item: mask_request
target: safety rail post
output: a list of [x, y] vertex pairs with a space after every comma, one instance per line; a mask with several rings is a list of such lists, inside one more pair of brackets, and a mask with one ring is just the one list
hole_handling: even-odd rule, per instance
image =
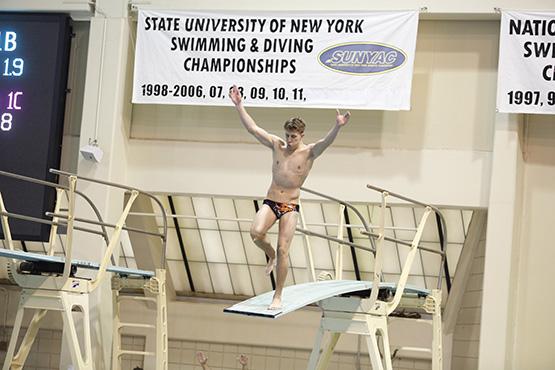
[[392, 313], [397, 307], [400, 301], [407, 282], [414, 259], [418, 250], [418, 246], [420, 242], [428, 217], [432, 211], [430, 207], [426, 207], [426, 209], [422, 217], [418, 226], [418, 229], [413, 239], [412, 244], [408, 253], [401, 271], [401, 274], [397, 283], [397, 288], [394, 297], [392, 301], [387, 303], [388, 308], [387, 309], [388, 314]]
[[156, 362], [156, 370], [168, 370], [168, 358], [169, 354], [168, 343], [168, 333], [167, 310], [166, 287], [166, 273], [165, 269], [156, 269], [156, 278], [158, 283], [157, 302], [157, 313], [156, 324], [157, 328], [156, 335], [156, 351], [157, 355]]
[[[374, 257], [374, 266], [373, 283], [373, 287], [379, 287], [379, 285], [382, 280], [382, 267], [383, 249], [383, 245], [385, 234], [385, 216], [387, 204], [387, 198], [389, 194], [386, 190], [381, 193], [382, 198], [381, 203], [381, 207], [379, 227], [379, 235], [377, 239], [376, 246], [376, 251]], [[376, 301], [378, 297], [379, 289], [372, 289], [371, 294], [369, 300], [369, 305], [373, 306]]]
[[100, 268], [96, 276], [90, 283], [90, 287], [91, 291], [95, 289], [100, 283], [104, 277], [107, 268], [115, 248], [119, 241], [123, 225], [125, 221], [133, 203], [139, 194], [138, 191], [133, 190], [129, 199], [117, 223], [116, 222], [116, 227], [111, 237], [110, 243], [108, 246], [101, 263]]
[[[55, 252], [55, 246], [58, 227], [59, 218], [55, 216], [52, 220], [53, 224], [51, 227], [48, 244], [49, 248], [46, 255], [53, 256]], [[55, 214], [60, 213], [63, 190], [57, 187], [56, 192], [56, 199], [54, 211]]]
[[66, 253], [64, 265], [63, 275], [62, 275], [65, 280], [69, 279], [71, 271], [72, 259], [73, 226], [74, 222], [75, 202], [75, 193], [77, 178], [73, 175], [69, 177], [69, 191], [68, 195], [69, 199], [68, 206], [67, 231], [66, 236]]
[[[7, 211], [4, 204], [3, 199], [1, 192], [0, 193], [0, 211], [3, 213], [0, 215], [2, 228], [4, 234], [4, 238], [6, 241], [10, 250], [15, 250], [12, 237], [8, 218]], [[15, 263], [15, 258], [11, 260]]]
[[[343, 276], [343, 244], [337, 242], [336, 255], [336, 263], [335, 280], [342, 280]], [[343, 204], [339, 204], [339, 222], [337, 236], [338, 239], [343, 239], [344, 219], [344, 213], [345, 207]]]

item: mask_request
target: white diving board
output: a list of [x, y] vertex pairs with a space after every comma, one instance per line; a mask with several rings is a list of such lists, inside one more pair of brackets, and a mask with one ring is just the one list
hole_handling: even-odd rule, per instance
[[[0, 257], [10, 258], [15, 259], [34, 262], [42, 262], [59, 263], [64, 264], [65, 262], [64, 258], [57, 256], [51, 256], [37, 253], [27, 252], [16, 250], [12, 250], [0, 248]], [[108, 266], [106, 270], [115, 273], [122, 275], [130, 275], [141, 276], [147, 278], [151, 278], [155, 276], [155, 272], [116, 266]], [[100, 264], [95, 262], [74, 259], [72, 261], [72, 265], [81, 268], [96, 270], [100, 270]]]
[[[367, 290], [372, 288], [372, 282], [367, 281], [345, 280], [328, 280], [324, 281], [312, 282], [285, 287], [283, 290], [282, 307], [277, 310], [269, 310], [268, 308], [271, 303], [273, 297], [274, 291], [267, 292], [236, 304], [228, 308], [224, 309], [224, 312], [238, 314], [264, 317], [271, 318], [277, 318], [311, 304], [334, 296], [361, 291]], [[410, 286], [405, 286], [405, 293], [427, 296], [431, 293], [429, 290]], [[388, 289], [394, 292], [396, 288], [396, 284], [390, 283], [380, 283], [380, 289]]]

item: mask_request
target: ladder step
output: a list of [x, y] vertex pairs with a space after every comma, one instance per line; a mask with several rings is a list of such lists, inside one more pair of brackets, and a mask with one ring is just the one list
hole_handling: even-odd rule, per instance
[[118, 295], [118, 302], [124, 300], [129, 300], [144, 301], [148, 301], [156, 303], [156, 298], [149, 297], [133, 296], [124, 296], [120, 295], [119, 297]]
[[120, 350], [119, 352], [119, 356], [128, 355], [138, 355], [151, 356], [155, 356], [155, 353], [153, 352], [138, 351], [128, 350]]
[[120, 324], [119, 322], [119, 328], [126, 327], [138, 328], [155, 329], [156, 327], [155, 325], [151, 324], [133, 323], [125, 323], [121, 322]]

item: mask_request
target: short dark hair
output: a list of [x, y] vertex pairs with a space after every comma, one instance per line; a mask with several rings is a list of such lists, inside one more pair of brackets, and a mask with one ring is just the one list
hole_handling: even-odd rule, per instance
[[306, 125], [303, 119], [298, 117], [294, 117], [289, 119], [285, 122], [284, 127], [285, 130], [296, 131], [300, 133], [304, 133], [304, 132]]

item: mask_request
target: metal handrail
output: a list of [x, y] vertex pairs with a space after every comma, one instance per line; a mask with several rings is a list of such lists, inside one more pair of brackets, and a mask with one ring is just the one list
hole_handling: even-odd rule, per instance
[[[303, 187], [300, 187], [301, 190], [321, 197], [338, 203], [345, 206], [347, 208], [351, 209], [359, 219], [363, 226], [365, 231], [370, 232], [373, 228], [368, 224], [363, 216], [359, 210], [351, 204], [347, 202], [331, 196], [322, 193], [314, 190]], [[375, 256], [376, 250], [375, 242], [373, 238], [369, 237], [369, 241], [372, 248], [372, 252]]]
[[[447, 244], [447, 232], [446, 223], [443, 215], [440, 210], [436, 207], [407, 197], [384, 189], [367, 183], [366, 187], [373, 190], [383, 193], [385, 193], [398, 199], [429, 208], [438, 216], [440, 230], [437, 231], [443, 233], [443, 239], [440, 238], [440, 244], [441, 252], [422, 247], [417, 247], [420, 249], [439, 254], [441, 255], [441, 259], [440, 270], [438, 274], [438, 289], [441, 289], [441, 284], [443, 276], [443, 270], [444, 264], [447, 264], [446, 254]], [[401, 241], [391, 240], [400, 244], [406, 245], [408, 244]], [[445, 279], [450, 279], [450, 276], [446, 276]], [[448, 290], [449, 291], [450, 284], [447, 284]], [[365, 230], [360, 233], [366, 234]]]
[[167, 219], [165, 216], [165, 210], [160, 200], [150, 193], [146, 192], [134, 187], [106, 181], [73, 174], [69, 172], [54, 169], [50, 169], [50, 172], [59, 175], [68, 176], [74, 176], [78, 179], [90, 182], [101, 184], [112, 187], [123, 189], [131, 192], [135, 191], [140, 194], [144, 195], [152, 199], [157, 204], [160, 209], [163, 222], [163, 231], [160, 236], [162, 240], [163, 245], [162, 249], [161, 264], [161, 268], [165, 268], [166, 258], [167, 253], [166, 249], [167, 241]]
[[350, 246], [359, 249], [371, 252], [371, 253], [375, 253], [375, 249], [364, 246], [357, 244], [341, 239], [327, 235], [321, 234], [297, 227], [296, 231], [310, 236], [314, 236], [318, 237], [341, 244]]
[[[65, 226], [69, 225], [65, 222], [57, 222], [43, 219], [30, 216], [7, 212], [0, 211], [0, 215], [5, 216], [9, 218], [19, 219], [20, 220], [33, 222], [42, 224], [46, 224], [54, 226]], [[95, 230], [77, 227], [74, 227], [75, 230], [83, 231], [89, 233], [100, 235], [102, 236], [103, 234], [102, 232]]]
[[[314, 232], [297, 226], [296, 231], [305, 235], [314, 236], [375, 254], [376, 250], [374, 240], [381, 235], [372, 231], [380, 226], [367, 223], [360, 211], [351, 204], [347, 202], [311, 189], [301, 187], [302, 190], [328, 200], [341, 204], [353, 210], [353, 211], [361, 221], [361, 224], [353, 224], [343, 225], [344, 227], [361, 229], [360, 233], [369, 237], [371, 244], [370, 248], [365, 246], [331, 236]], [[440, 227], [446, 236], [446, 229], [443, 215], [438, 208], [393, 192], [371, 185], [367, 185], [368, 188], [381, 192], [393, 197], [424, 207], [428, 207], [440, 218]], [[221, 221], [247, 222], [251, 222], [252, 219], [231, 218], [221, 217], [207, 217], [192, 215], [170, 214], [166, 214], [166, 217], [187, 218], [191, 219]], [[439, 242], [442, 250], [438, 250], [418, 245], [417, 248], [423, 251], [441, 255], [441, 266], [443, 266], [446, 260], [446, 237]], [[406, 240], [389, 237], [384, 235], [382, 239], [392, 242], [411, 247], [412, 243]], [[322, 223], [306, 223], [306, 226], [339, 226], [338, 224]], [[399, 229], [416, 232], [417, 228], [401, 227], [384, 227], [384, 229]], [[150, 213], [130, 213], [130, 215], [151, 216], [157, 215]], [[438, 285], [440, 286], [443, 275], [443, 271], [441, 267], [438, 276]]]
[[442, 230], [444, 235], [444, 242], [442, 246], [442, 250], [445, 251], [446, 247], [447, 233], [446, 223], [443, 215], [440, 210], [436, 207], [432, 205], [423, 203], [407, 197], [375, 186], [370, 184], [366, 184], [367, 188], [381, 192], [386, 192], [390, 195], [396, 198], [410, 202], [425, 207], [430, 207], [434, 212], [436, 214], [440, 217], [441, 221]]
[[[95, 221], [76, 217], [72, 219], [77, 222], [87, 223], [102, 226], [114, 228], [118, 226], [114, 224]], [[124, 226], [122, 226], [122, 229], [128, 231], [149, 235], [163, 237], [164, 235], [160, 233], [151, 232], [135, 228]], [[46, 212], [46, 216], [67, 219], [70, 217], [64, 214], [58, 214], [50, 212]]]
[[[166, 249], [167, 239], [167, 223], [165, 210], [161, 202], [155, 196], [136, 188], [120, 184], [90, 178], [54, 169], [49, 169], [51, 173], [68, 177], [71, 176], [86, 181], [100, 184], [142, 194], [154, 200], [159, 207], [163, 221], [163, 232], [156, 233], [129, 227], [123, 226], [122, 229], [133, 232], [156, 236], [161, 238], [163, 243], [161, 260], [160, 264], [161, 268], [165, 268], [166, 258], [167, 253]], [[99, 211], [90, 198], [83, 193], [75, 190], [75, 193], [82, 197], [89, 205], [98, 219], [98, 221], [79, 218], [74, 218], [71, 220], [101, 226], [102, 232], [90, 229], [77, 227], [73, 229], [102, 236], [108, 246], [110, 241], [105, 227], [115, 228], [116, 225], [104, 222]], [[64, 185], [4, 171], [0, 171], [0, 176], [8, 177], [57, 189], [61, 189], [66, 191], [70, 191], [69, 187]], [[39, 218], [7, 212], [0, 212], [0, 214], [13, 218], [39, 223], [60, 226], [67, 226], [66, 222], [56, 222]], [[45, 216], [69, 219], [66, 215], [47, 212]]]
[[[413, 245], [405, 240], [403, 240], [390, 237], [384, 236], [384, 240], [385, 240], [411, 247]], [[440, 251], [425, 247], [423, 247], [419, 245], [417, 248], [429, 252], [438, 254], [442, 256], [446, 254], [442, 251]], [[375, 233], [363, 231], [360, 231], [361, 234], [372, 236], [377, 238], [381, 236], [380, 235]]]
[[[1, 176], [9, 177], [28, 182], [46, 186], [53, 188], [69, 191], [69, 187], [59, 184], [43, 180], [37, 179], [22, 175], [3, 171], [0, 171]], [[98, 219], [98, 221], [103, 222], [102, 217], [98, 209], [89, 197], [83, 193], [76, 190], [75, 193], [82, 197], [89, 205], [92, 209]], [[102, 235], [106, 243], [109, 244], [109, 238], [106, 231], [105, 227], [102, 227]]]
[[[178, 218], [197, 220], [218, 221], [241, 222], [252, 222], [254, 219], [240, 218], [218, 217], [201, 216], [178, 214], [166, 214], [167, 218]], [[308, 226], [335, 227], [341, 226], [339, 224], [333, 223], [310, 223], [310, 222], [305, 224]], [[416, 228], [410, 227], [386, 226], [385, 229], [388, 230], [416, 231]], [[156, 214], [145, 212], [130, 212], [129, 215], [132, 216], [157, 216]], [[344, 224], [343, 226], [346, 228], [359, 229], [364, 229], [364, 225], [360, 224]], [[380, 227], [369, 223], [368, 227], [371, 229], [376, 229]]]
[[362, 223], [362, 224], [366, 231], [370, 231], [371, 228], [366, 221], [363, 216], [358, 209], [349, 203], [333, 197], [327, 195], [304, 187], [301, 187], [300, 189], [307, 192], [338, 203], [343, 205], [350, 209], [358, 216]]

